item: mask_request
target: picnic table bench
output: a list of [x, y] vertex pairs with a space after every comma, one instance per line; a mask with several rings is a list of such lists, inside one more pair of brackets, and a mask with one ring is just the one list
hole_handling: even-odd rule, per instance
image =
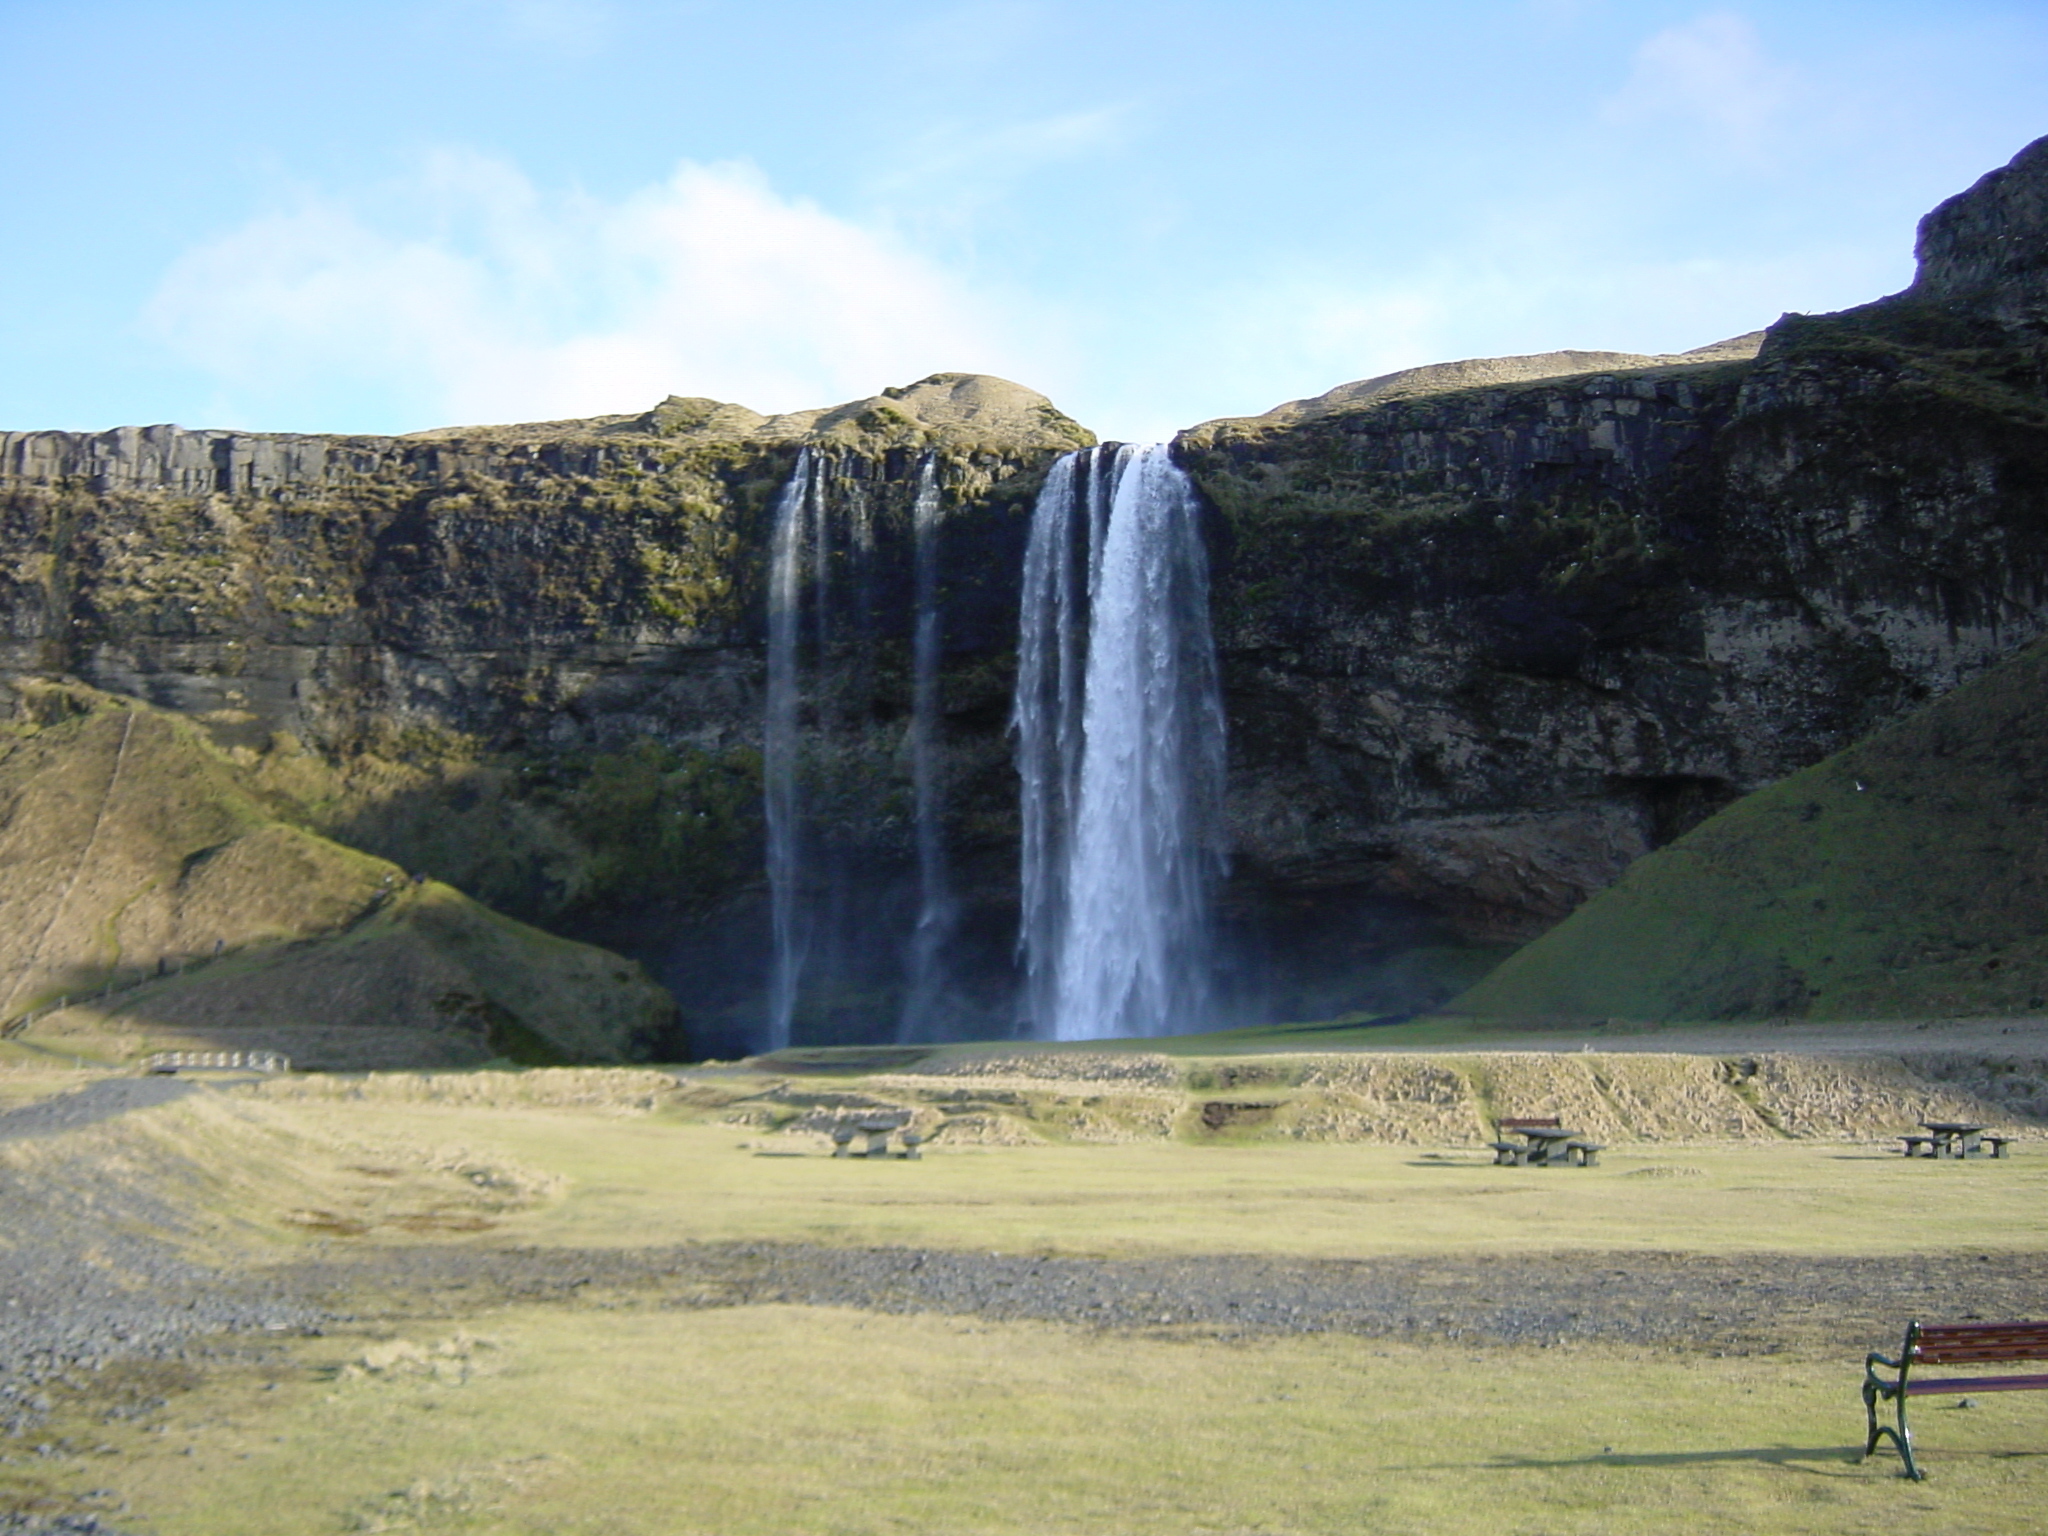
[[[899, 1131], [902, 1148], [899, 1158], [918, 1160], [924, 1138], [907, 1124], [908, 1116], [866, 1119], [850, 1125], [842, 1123], [831, 1132], [835, 1157], [849, 1157], [884, 1158], [888, 1156], [890, 1135]], [[858, 1136], [865, 1136], [866, 1147], [864, 1152], [854, 1150], [852, 1144]]]
[[[1946, 1122], [1921, 1122], [1925, 1134], [1903, 1135], [1904, 1155], [1910, 1158], [1914, 1156], [1963, 1158], [1988, 1154], [1992, 1159], [2000, 1159], [2014, 1138], [1986, 1133], [1981, 1125]], [[1923, 1146], [1927, 1149], [1923, 1154], [1919, 1149]]]
[[[1910, 1321], [1897, 1359], [1873, 1352], [1866, 1357], [1866, 1374], [1862, 1389], [1868, 1428], [1864, 1457], [1873, 1454], [1880, 1439], [1888, 1436], [1899, 1449], [1907, 1478], [1925, 1479], [1916, 1464], [1906, 1414], [1907, 1397], [2020, 1390], [2048, 1390], [2048, 1372], [1998, 1376], [1914, 1378], [1916, 1366], [1958, 1366], [2048, 1360], [2048, 1321], [1930, 1325]], [[1896, 1402], [1896, 1427], [1878, 1422], [1878, 1402]], [[1879, 1367], [1896, 1373], [1889, 1379], [1879, 1374]]]
[[[1603, 1147], [1586, 1139], [1578, 1132], [1566, 1129], [1558, 1117], [1504, 1117], [1496, 1122], [1496, 1130], [1504, 1137], [1491, 1143], [1497, 1165], [1532, 1166], [1549, 1166], [1559, 1163], [1592, 1166]], [[1503, 1139], [1508, 1132], [1525, 1138], [1519, 1143]]]

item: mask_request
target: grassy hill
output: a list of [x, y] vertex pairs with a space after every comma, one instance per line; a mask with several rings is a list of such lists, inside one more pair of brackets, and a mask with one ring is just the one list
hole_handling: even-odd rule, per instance
[[1873, 737], [1735, 803], [1676, 842], [1636, 863], [1621, 880], [1448, 1006], [1446, 1013], [1531, 1019], [1599, 1016], [1656, 1021], [1776, 1017], [1832, 1018], [2038, 1013], [2048, 1004], [2048, 645], [2037, 644]]
[[291, 825], [238, 764], [184, 717], [74, 684], [24, 679], [14, 685], [15, 712], [0, 745], [0, 1029], [71, 1052], [118, 1059], [163, 1046], [282, 1049], [307, 1065], [450, 1065], [505, 1056], [529, 1060], [617, 1061], [655, 1043], [673, 1015], [671, 1000], [627, 960], [508, 920], [444, 885], [414, 882], [403, 869]]

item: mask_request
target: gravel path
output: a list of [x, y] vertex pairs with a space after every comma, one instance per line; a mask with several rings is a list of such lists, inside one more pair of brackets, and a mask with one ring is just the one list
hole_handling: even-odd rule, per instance
[[202, 1086], [195, 1082], [166, 1075], [135, 1078], [122, 1077], [102, 1079], [74, 1091], [0, 1113], [0, 1142], [59, 1133], [107, 1120], [131, 1110], [150, 1107], [178, 1099]]
[[[52, 1199], [49, 1182], [0, 1166], [0, 1434], [18, 1434], [39, 1420], [48, 1405], [40, 1387], [59, 1376], [92, 1371], [119, 1357], [176, 1357], [197, 1339], [226, 1332], [277, 1331], [318, 1325], [319, 1311], [282, 1297], [257, 1274], [223, 1274], [190, 1261], [177, 1246], [186, 1220], [172, 1204], [87, 1165], [67, 1172], [63, 1200]], [[201, 1086], [172, 1078], [111, 1078], [71, 1093], [0, 1114], [0, 1140], [55, 1134], [178, 1097]]]
[[453, 1314], [519, 1300], [705, 1307], [776, 1303], [862, 1307], [897, 1313], [945, 1313], [1123, 1329], [1170, 1329], [1213, 1337], [1331, 1332], [1511, 1345], [1593, 1340], [1732, 1353], [1770, 1352], [1806, 1342], [1830, 1342], [1850, 1354], [1895, 1341], [1908, 1317], [2037, 1316], [2048, 1310], [2048, 1254], [1819, 1258], [1778, 1255], [1708, 1256], [1643, 1251], [1307, 1261], [1241, 1255], [1128, 1260], [736, 1243], [636, 1250], [388, 1248], [272, 1272], [279, 1293], [359, 1321]]

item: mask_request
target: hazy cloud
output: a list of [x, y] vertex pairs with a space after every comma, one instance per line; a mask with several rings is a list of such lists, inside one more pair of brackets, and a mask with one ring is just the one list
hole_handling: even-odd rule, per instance
[[972, 0], [967, 4], [954, 6], [918, 17], [900, 33], [908, 61], [921, 70], [954, 73], [983, 71], [1013, 56], [1043, 30], [1046, 19], [1043, 6], [1021, 0]]
[[442, 153], [405, 182], [353, 197], [309, 193], [182, 256], [165, 277], [144, 318], [157, 336], [217, 378], [226, 398], [266, 419], [370, 386], [423, 426], [458, 421], [533, 419], [638, 409], [671, 392], [728, 398], [770, 411], [836, 402], [948, 367], [1031, 375], [1040, 353], [1009, 341], [1028, 320], [1014, 300], [983, 295], [898, 240], [777, 192], [750, 166], [684, 163], [665, 181], [614, 201], [540, 190], [512, 165], [468, 153]]
[[1605, 105], [1604, 116], [1615, 122], [1645, 122], [1663, 118], [1689, 119], [1710, 129], [1725, 146], [1747, 154], [1760, 148], [1772, 125], [1793, 98], [1797, 81], [1794, 71], [1768, 56], [1752, 24], [1740, 14], [1723, 11], [1705, 14], [1655, 34], [1638, 48], [1629, 80]]
[[929, 129], [908, 142], [873, 183], [876, 193], [886, 199], [944, 205], [955, 222], [976, 206], [1002, 199], [1018, 179], [1045, 167], [1100, 153], [1125, 139], [1131, 108], [1114, 104], [977, 129], [951, 124]]

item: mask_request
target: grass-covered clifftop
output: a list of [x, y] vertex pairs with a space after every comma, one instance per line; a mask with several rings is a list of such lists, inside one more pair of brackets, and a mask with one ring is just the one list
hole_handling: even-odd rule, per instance
[[1450, 1012], [1509, 1018], [1606, 1017], [1647, 1020], [2037, 1013], [2048, 1007], [2048, 842], [2042, 818], [2048, 803], [2048, 644], [2039, 644], [1869, 739], [1735, 803], [1676, 842], [1640, 861], [1615, 885], [1451, 1004]]

